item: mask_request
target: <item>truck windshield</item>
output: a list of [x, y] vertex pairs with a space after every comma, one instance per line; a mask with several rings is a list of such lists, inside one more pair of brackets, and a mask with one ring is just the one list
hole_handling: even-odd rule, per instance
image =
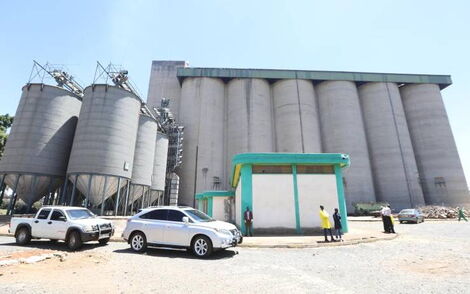
[[75, 210], [67, 210], [67, 212], [68, 216], [72, 219], [80, 219], [93, 218], [96, 216], [89, 211], [90, 210], [82, 209], [77, 209]]
[[184, 212], [197, 222], [206, 222], [215, 221], [211, 217], [198, 210], [192, 209], [188, 210], [184, 210]]

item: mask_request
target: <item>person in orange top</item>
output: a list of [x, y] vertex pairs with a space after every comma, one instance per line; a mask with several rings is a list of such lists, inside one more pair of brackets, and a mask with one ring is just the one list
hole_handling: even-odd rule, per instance
[[329, 214], [325, 211], [323, 206], [320, 206], [320, 213], [319, 213], [321, 221], [321, 227], [322, 227], [324, 232], [325, 242], [330, 242], [327, 237], [327, 236], [328, 231], [331, 237], [331, 242], [335, 241], [334, 240], [331, 228], [331, 224], [329, 218]]

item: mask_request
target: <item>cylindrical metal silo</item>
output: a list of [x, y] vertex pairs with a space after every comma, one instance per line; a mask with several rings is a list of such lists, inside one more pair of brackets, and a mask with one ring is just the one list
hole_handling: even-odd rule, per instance
[[377, 199], [388, 202], [396, 209], [402, 209], [424, 205], [423, 193], [419, 182], [418, 171], [404, 111], [398, 87], [395, 83], [367, 83], [359, 87], [359, 93], [370, 155]]
[[41, 198], [49, 192], [53, 192], [64, 180], [73, 139], [81, 104], [81, 98], [61, 88], [43, 84], [28, 84], [23, 87], [20, 101], [0, 165], [0, 174], [7, 174], [5, 181], [13, 190], [18, 178], [18, 183], [16, 191], [19, 198], [29, 205]]
[[470, 201], [467, 185], [450, 125], [440, 91], [439, 86], [434, 84], [410, 84], [400, 88], [401, 95], [415, 154], [425, 199], [427, 204], [464, 205], [468, 205]]
[[157, 133], [156, 138], [156, 142], [154, 139], [155, 151], [153, 162], [153, 169], [151, 179], [151, 204], [159, 199], [158, 204], [162, 204], [161, 197], [165, 191], [166, 177], [167, 162], [168, 154], [168, 148], [169, 142], [167, 134]]
[[314, 89], [312, 82], [305, 80], [292, 79], [288, 80], [281, 80], [272, 85], [273, 95], [273, 102], [277, 151], [278, 152], [318, 153], [322, 151], [318, 114]]
[[205, 190], [218, 189], [224, 189], [227, 176], [225, 168], [224, 145], [224, 130], [225, 88], [223, 80], [212, 78], [186, 78], [183, 82], [179, 116], [181, 124], [185, 126], [184, 147], [184, 161], [180, 168], [181, 183], [180, 188], [179, 203], [194, 206], [194, 194]]
[[[142, 186], [142, 191], [146, 188], [149, 189], [152, 183], [152, 175], [154, 167], [153, 162], [155, 154], [155, 139], [157, 135], [158, 127], [157, 123], [154, 119], [147, 115], [141, 114], [139, 117], [139, 124], [135, 148], [132, 172], [131, 185], [134, 186]], [[130, 197], [131, 201], [135, 201], [142, 196], [142, 192], [140, 188], [132, 187]]]
[[260, 79], [232, 79], [227, 86], [227, 164], [226, 169], [230, 170], [233, 156], [240, 153], [253, 152], [274, 152], [273, 125], [270, 86], [266, 80]]
[[344, 171], [344, 182], [346, 201], [349, 209], [352, 209], [353, 203], [364, 202], [375, 202], [375, 194], [368, 149], [357, 89], [353, 82], [345, 81], [326, 81], [316, 85], [316, 91], [318, 99], [323, 148], [323, 151], [329, 153], [345, 153], [350, 155], [351, 163], [351, 167]]
[[114, 193], [126, 183], [125, 179], [131, 178], [141, 102], [135, 94], [114, 86], [98, 84], [87, 87], [84, 91], [83, 101], [67, 172], [71, 181], [77, 183], [77, 187], [87, 198], [92, 205], [96, 206], [102, 203]]

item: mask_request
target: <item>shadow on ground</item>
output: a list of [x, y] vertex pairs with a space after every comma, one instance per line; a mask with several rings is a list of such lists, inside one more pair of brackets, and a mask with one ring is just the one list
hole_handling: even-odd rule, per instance
[[[16, 246], [17, 248], [40, 249], [44, 249], [57, 251], [72, 252], [67, 246], [64, 242], [59, 241], [54, 242], [46, 240], [32, 240], [29, 244], [20, 246], [14, 242], [6, 243], [1, 243], [0, 248], [3, 246]], [[106, 245], [101, 245], [97, 243], [85, 243], [80, 249], [75, 251], [76, 252], [91, 250], [96, 248], [105, 246]]]
[[[130, 254], [143, 255], [155, 257], [173, 258], [192, 259], [202, 259], [193, 255], [191, 251], [184, 249], [178, 249], [154, 247], [152, 248], [147, 248], [146, 253], [137, 253], [133, 251], [133, 250], [129, 248], [125, 249], [119, 249], [112, 251], [120, 254]], [[229, 250], [222, 250], [213, 252], [210, 256], [203, 260], [217, 260], [231, 258], [238, 254], [237, 249], [233, 249]]]

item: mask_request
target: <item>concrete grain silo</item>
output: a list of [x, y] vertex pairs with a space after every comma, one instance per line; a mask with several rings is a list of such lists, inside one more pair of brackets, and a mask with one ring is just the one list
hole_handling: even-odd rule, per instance
[[314, 89], [313, 85], [311, 81], [294, 79], [287, 79], [276, 82], [272, 85], [276, 144], [276, 152], [318, 153], [322, 151], [318, 114]]
[[[158, 126], [156, 121], [151, 117], [144, 114], [140, 114], [139, 119], [139, 123], [135, 148], [132, 172], [131, 185], [130, 190], [129, 203], [135, 202], [149, 193], [150, 187], [152, 183], [152, 175], [154, 166], [153, 164], [155, 153], [155, 139], [157, 135]], [[142, 199], [141, 204], [145, 206], [145, 199]]]
[[435, 84], [410, 84], [400, 88], [401, 95], [415, 154], [425, 199], [427, 204], [468, 205], [470, 202], [470, 198], [467, 185], [458, 153], [444, 105], [441, 95], [439, 86]]
[[233, 156], [240, 153], [253, 152], [274, 152], [275, 149], [271, 99], [270, 86], [266, 80], [262, 79], [233, 79], [227, 85], [227, 134], [231, 134], [227, 138], [227, 167], [230, 168]]
[[424, 205], [424, 199], [419, 180], [419, 176], [414, 153], [398, 87], [395, 83], [366, 83], [358, 88], [362, 109], [373, 173], [377, 200], [389, 202], [394, 209], [401, 209], [420, 206]]
[[85, 88], [82, 106], [68, 166], [67, 173], [70, 180], [80, 191], [93, 206], [98, 206], [124, 186], [131, 178], [141, 104], [139, 97], [132, 93], [118, 87], [104, 84], [95, 84]]
[[351, 167], [344, 172], [344, 182], [347, 205], [350, 211], [353, 203], [362, 202], [375, 202], [375, 194], [368, 149], [357, 89], [355, 83], [348, 81], [326, 81], [316, 85], [316, 92], [318, 96], [320, 119], [323, 147], [323, 152], [330, 153], [345, 153], [350, 155], [351, 163]]
[[20, 101], [0, 165], [0, 174], [6, 175], [5, 182], [9, 187], [15, 190], [18, 196], [29, 206], [47, 194], [53, 192], [63, 183], [81, 104], [81, 98], [67, 90], [54, 86], [42, 84], [28, 84], [23, 87]]
[[207, 78], [188, 78], [183, 81], [181, 99], [179, 118], [179, 122], [185, 126], [184, 151], [185, 160], [180, 168], [181, 177], [185, 179], [181, 181], [180, 190], [179, 203], [186, 205], [194, 205], [194, 194], [205, 190], [225, 188], [224, 182], [226, 178], [224, 146], [224, 133], [225, 129], [224, 124], [225, 88], [224, 83], [221, 79]]
[[165, 190], [166, 178], [167, 161], [169, 140], [167, 135], [162, 133], [158, 132], [154, 141], [155, 149], [154, 157], [152, 161], [153, 163], [153, 169], [151, 175], [150, 199], [150, 203], [157, 202], [160, 206], [162, 203], [162, 197]]

